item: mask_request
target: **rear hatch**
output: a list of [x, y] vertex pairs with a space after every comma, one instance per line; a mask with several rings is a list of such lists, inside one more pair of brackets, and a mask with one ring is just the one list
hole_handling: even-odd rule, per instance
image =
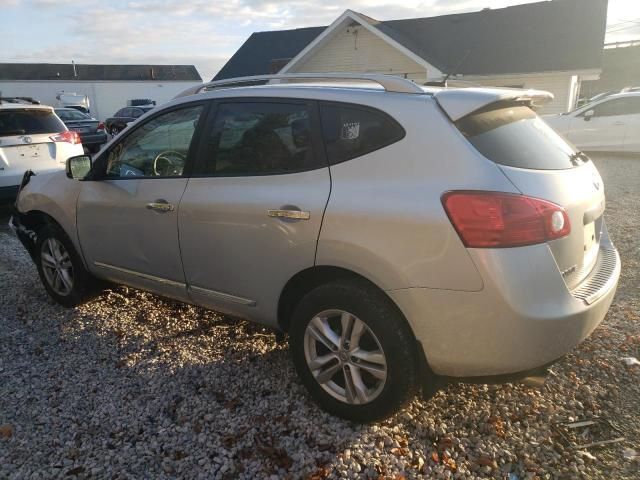
[[68, 121], [65, 122], [69, 130], [75, 131], [82, 135], [85, 134], [94, 134], [98, 132], [99, 121], [92, 119], [88, 119], [84, 120], [80, 120]]
[[21, 175], [27, 169], [32, 169], [38, 171], [55, 169], [60, 168], [60, 163], [66, 160], [58, 145], [53, 141], [52, 136], [67, 130], [65, 126], [50, 108], [8, 108], [0, 110], [0, 179], [4, 176]]
[[70, 109], [57, 109], [56, 112], [68, 128], [70, 130], [78, 132], [80, 135], [87, 134], [93, 134], [97, 133], [100, 122], [83, 113], [82, 112]]
[[[564, 208], [570, 220], [571, 230], [568, 236], [548, 242], [557, 264], [569, 288], [574, 288], [586, 277], [595, 265], [598, 256], [605, 204], [604, 188], [599, 173], [589, 158], [566, 142], [531, 109], [531, 100], [526, 98], [504, 98], [485, 104], [467, 114], [461, 113], [454, 123], [466, 138], [483, 156], [496, 163], [506, 176], [522, 194], [550, 201]], [[458, 113], [465, 111], [459, 108]]]

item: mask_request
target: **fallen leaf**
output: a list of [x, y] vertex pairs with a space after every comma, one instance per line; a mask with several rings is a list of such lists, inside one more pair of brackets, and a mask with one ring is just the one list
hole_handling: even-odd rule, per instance
[[13, 436], [13, 426], [9, 424], [5, 424], [5, 425], [0, 426], [0, 438], [9, 438]]
[[438, 463], [439, 463], [439, 457], [438, 453], [434, 451], [434, 452], [431, 453], [431, 458], [433, 462]]
[[443, 465], [449, 469], [454, 473], [457, 469], [457, 465], [454, 459], [444, 454], [442, 460]]

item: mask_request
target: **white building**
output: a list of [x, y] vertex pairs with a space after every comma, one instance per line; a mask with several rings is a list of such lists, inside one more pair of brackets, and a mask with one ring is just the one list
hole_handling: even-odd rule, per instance
[[293, 72], [371, 72], [398, 75], [422, 83], [441, 80], [446, 76], [480, 85], [544, 89], [553, 93], [556, 99], [544, 108], [544, 113], [559, 113], [572, 109], [576, 102], [581, 82], [599, 78], [606, 23], [607, 0], [554, 0], [461, 14], [387, 21], [379, 21], [348, 9], [329, 26], [280, 31], [253, 33], [213, 80], [249, 75]]
[[201, 83], [202, 79], [193, 65], [118, 65], [19, 63], [0, 63], [0, 97], [20, 96], [31, 97], [47, 105], [58, 106], [57, 95], [62, 92], [86, 95], [90, 98], [91, 115], [99, 120], [103, 120], [111, 116], [118, 110], [127, 105], [127, 101], [134, 99], [149, 99], [161, 104], [173, 98], [176, 94], [189, 87]]

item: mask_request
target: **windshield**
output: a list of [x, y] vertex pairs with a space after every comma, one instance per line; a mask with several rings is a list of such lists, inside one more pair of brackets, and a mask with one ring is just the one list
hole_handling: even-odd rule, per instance
[[568, 169], [573, 167], [579, 153], [561, 137], [528, 107], [524, 106], [513, 106], [473, 113], [455, 123], [458, 128], [472, 145], [485, 157], [501, 165], [530, 169], [549, 170]]
[[35, 134], [56, 133], [66, 131], [67, 129], [57, 116], [51, 110], [35, 109], [9, 109], [0, 111], [0, 136], [29, 135]]

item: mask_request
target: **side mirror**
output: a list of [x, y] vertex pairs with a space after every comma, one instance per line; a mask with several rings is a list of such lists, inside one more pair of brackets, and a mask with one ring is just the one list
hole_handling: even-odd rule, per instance
[[77, 156], [71, 157], [66, 161], [66, 174], [68, 178], [73, 179], [82, 179], [88, 174], [91, 169], [92, 165], [92, 158], [88, 155], [81, 155]]
[[583, 114], [583, 117], [585, 121], [590, 121], [591, 119], [594, 115], [594, 110], [589, 110]]

